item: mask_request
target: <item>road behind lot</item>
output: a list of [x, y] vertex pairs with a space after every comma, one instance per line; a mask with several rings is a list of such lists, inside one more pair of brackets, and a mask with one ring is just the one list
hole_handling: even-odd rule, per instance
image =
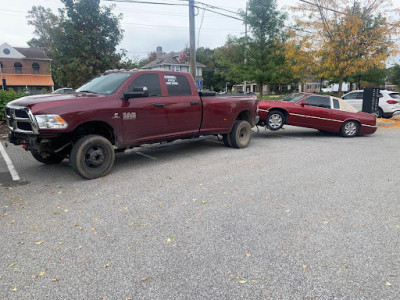
[[373, 135], [348, 139], [311, 130], [287, 126], [285, 130], [255, 134], [248, 149], [228, 149], [215, 138], [157, 148], [142, 149], [118, 155], [111, 175], [92, 181], [83, 180], [74, 173], [66, 161], [56, 166], [41, 165], [20, 147], [8, 146], [7, 151], [22, 180], [20, 185], [0, 186], [0, 292], [2, 298], [17, 299], [295, 299], [303, 298], [316, 299], [398, 299], [400, 295], [400, 128], [380, 129]]

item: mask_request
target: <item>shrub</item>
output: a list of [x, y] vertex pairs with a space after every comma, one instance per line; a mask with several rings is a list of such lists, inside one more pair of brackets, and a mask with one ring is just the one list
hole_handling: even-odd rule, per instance
[[21, 92], [14, 92], [16, 91], [9, 89], [11, 90], [6, 91], [0, 90], [0, 121], [5, 121], [5, 107], [7, 103], [11, 101], [22, 97], [26, 95], [25, 94]]

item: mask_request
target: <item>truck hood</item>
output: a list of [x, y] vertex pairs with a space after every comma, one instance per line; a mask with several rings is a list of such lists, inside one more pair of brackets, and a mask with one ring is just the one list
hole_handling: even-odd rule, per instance
[[30, 109], [33, 105], [41, 103], [45, 103], [57, 101], [64, 101], [68, 100], [70, 101], [91, 98], [101, 97], [105, 97], [105, 95], [94, 94], [88, 93], [73, 93], [69, 94], [64, 94], [66, 95], [58, 94], [51, 94], [39, 95], [29, 96], [23, 97], [13, 101], [9, 102], [8, 105], [15, 105], [19, 106], [30, 107]]

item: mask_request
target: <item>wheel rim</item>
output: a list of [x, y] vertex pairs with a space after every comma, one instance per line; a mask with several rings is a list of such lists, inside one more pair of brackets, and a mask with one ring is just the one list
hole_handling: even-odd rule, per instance
[[248, 129], [245, 127], [244, 127], [240, 129], [239, 134], [239, 142], [242, 144], [248, 143], [247, 142], [249, 138]]
[[87, 166], [91, 167], [96, 168], [100, 166], [104, 163], [105, 158], [105, 154], [101, 146], [93, 146], [87, 150], [85, 157], [85, 162]]
[[283, 121], [281, 115], [277, 114], [273, 114], [269, 117], [268, 122], [268, 123], [271, 128], [279, 128], [282, 124]]
[[357, 125], [353, 122], [349, 122], [345, 125], [344, 130], [346, 135], [351, 136], [355, 134], [357, 130]]

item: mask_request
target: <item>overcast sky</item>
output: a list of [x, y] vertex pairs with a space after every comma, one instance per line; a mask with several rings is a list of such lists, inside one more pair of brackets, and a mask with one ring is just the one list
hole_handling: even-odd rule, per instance
[[[189, 44], [188, 22], [188, 6], [180, 6], [152, 5], [147, 4], [114, 2], [102, 0], [100, 5], [108, 5], [115, 4], [114, 14], [124, 14], [120, 25], [124, 31], [124, 37], [118, 48], [122, 48], [128, 50], [128, 56], [132, 59], [147, 57], [148, 52], [155, 51], [157, 46], [161, 46], [164, 52], [179, 51]], [[28, 26], [26, 17], [28, 11], [34, 6], [41, 5], [52, 10], [56, 13], [58, 8], [63, 7], [61, 1], [57, 0], [0, 0], [0, 44], [6, 42], [12, 46], [19, 47], [26, 47], [28, 42], [33, 36], [33, 26]], [[196, 45], [211, 48], [215, 48], [224, 44], [228, 35], [244, 36], [244, 24], [240, 21], [222, 16], [209, 11], [196, 10]], [[198, 1], [236, 12], [239, 8], [245, 10], [246, 0], [199, 0]], [[288, 6], [295, 6], [299, 5], [299, 0], [276, 0], [279, 8], [288, 11]], [[180, 0], [170, 0], [164, 1], [146, 0], [148, 1], [185, 4]]]

